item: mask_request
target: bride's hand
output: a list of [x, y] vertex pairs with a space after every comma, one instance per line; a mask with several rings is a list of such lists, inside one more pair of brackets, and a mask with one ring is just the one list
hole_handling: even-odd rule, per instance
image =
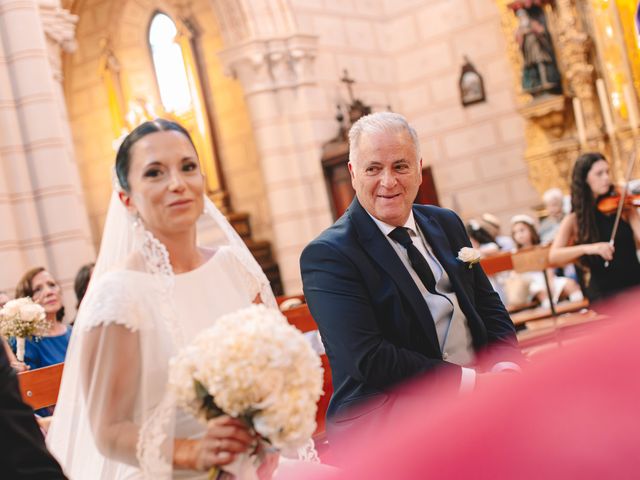
[[237, 454], [245, 452], [256, 441], [245, 424], [239, 420], [226, 416], [221, 416], [208, 421], [206, 433], [200, 441], [196, 453], [195, 466], [197, 470], [205, 471], [215, 466], [223, 466], [233, 462]]
[[279, 460], [279, 454], [276, 452], [267, 453], [258, 469], [258, 478], [261, 480], [271, 480], [275, 471], [278, 466]]

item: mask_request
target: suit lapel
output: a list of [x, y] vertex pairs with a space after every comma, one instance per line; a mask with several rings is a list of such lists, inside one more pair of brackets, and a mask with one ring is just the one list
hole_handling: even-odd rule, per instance
[[448, 275], [458, 299], [461, 308], [468, 298], [461, 282], [460, 269], [460, 262], [457, 258], [457, 253], [452, 250], [450, 243], [440, 224], [431, 217], [414, 208], [413, 211], [416, 223], [422, 231], [434, 254]]
[[349, 209], [350, 218], [356, 229], [363, 248], [378, 265], [387, 272], [402, 294], [409, 302], [434, 348], [439, 352], [439, 345], [434, 322], [425, 300], [402, 262], [393, 248], [378, 227], [355, 197]]

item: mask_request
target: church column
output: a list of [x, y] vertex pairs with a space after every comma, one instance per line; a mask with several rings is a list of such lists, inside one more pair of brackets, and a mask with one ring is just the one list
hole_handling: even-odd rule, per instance
[[71, 288], [78, 266], [93, 259], [94, 255], [79, 177], [72, 148], [67, 117], [61, 85], [60, 50], [72, 46], [75, 18], [59, 7], [58, 0], [0, 0], [0, 132], [0, 178], [0, 255], [0, 288], [13, 288], [20, 276], [29, 268], [39, 265], [47, 267], [62, 284], [65, 297], [65, 304], [70, 310], [76, 304]]
[[286, 293], [296, 293], [301, 291], [299, 267], [299, 254], [306, 244], [331, 223], [327, 194], [320, 163], [322, 143], [334, 133], [334, 120], [315, 115], [314, 112], [321, 111], [322, 100], [313, 75], [316, 47], [316, 37], [291, 33], [290, 35], [245, 41], [223, 51], [221, 57], [227, 71], [241, 82], [243, 87], [261, 160], [261, 165], [271, 211], [276, 251]]

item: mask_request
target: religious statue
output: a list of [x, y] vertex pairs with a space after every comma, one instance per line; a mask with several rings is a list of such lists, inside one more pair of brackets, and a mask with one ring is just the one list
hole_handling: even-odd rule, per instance
[[535, 96], [544, 93], [560, 93], [560, 77], [550, 36], [545, 25], [544, 13], [538, 7], [532, 7], [531, 11], [520, 7], [516, 13], [519, 23], [515, 36], [523, 56], [522, 86], [524, 90]]

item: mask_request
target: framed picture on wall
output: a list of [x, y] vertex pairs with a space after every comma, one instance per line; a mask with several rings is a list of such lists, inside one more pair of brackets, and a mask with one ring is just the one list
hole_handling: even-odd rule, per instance
[[466, 106], [482, 102], [486, 100], [483, 78], [466, 56], [465, 58], [465, 63], [462, 67], [459, 83], [461, 104], [466, 107]]

